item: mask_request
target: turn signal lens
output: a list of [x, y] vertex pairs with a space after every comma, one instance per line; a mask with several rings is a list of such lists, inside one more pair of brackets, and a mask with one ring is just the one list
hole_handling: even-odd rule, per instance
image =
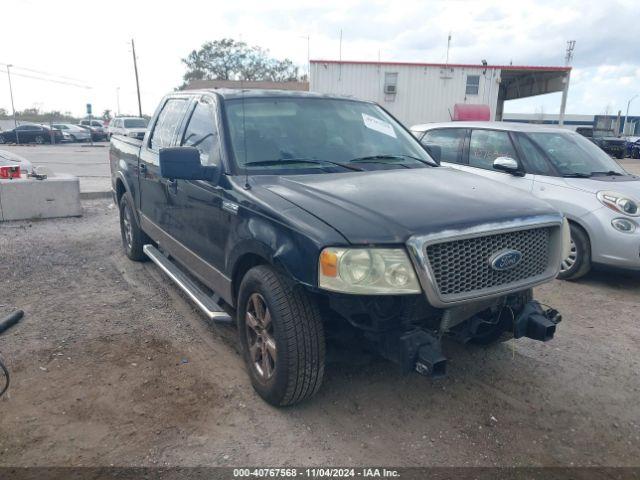
[[336, 277], [338, 270], [338, 258], [337, 254], [330, 250], [324, 249], [320, 256], [320, 262], [321, 272], [323, 276], [330, 277]]

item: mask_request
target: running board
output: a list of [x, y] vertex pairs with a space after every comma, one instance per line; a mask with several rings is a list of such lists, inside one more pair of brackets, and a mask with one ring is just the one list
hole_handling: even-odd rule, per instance
[[156, 248], [152, 245], [146, 243], [143, 248], [144, 253], [171, 279], [176, 283], [203, 312], [209, 319], [219, 322], [231, 322], [232, 318], [208, 295], [204, 292], [181, 270]]

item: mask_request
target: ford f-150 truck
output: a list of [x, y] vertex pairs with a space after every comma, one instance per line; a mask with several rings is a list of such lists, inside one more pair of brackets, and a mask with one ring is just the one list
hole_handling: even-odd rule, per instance
[[550, 340], [561, 316], [532, 299], [532, 287], [556, 278], [569, 239], [564, 216], [541, 200], [486, 179], [440, 166], [408, 131], [378, 104], [308, 93], [249, 90], [208, 90], [173, 93], [162, 99], [143, 140], [112, 137], [110, 154], [114, 199], [119, 207], [122, 238], [127, 257], [137, 261], [152, 259], [211, 320], [230, 321], [235, 314], [239, 340], [253, 387], [267, 402], [284, 407], [306, 399], [318, 392], [324, 372], [325, 337], [347, 334], [409, 370], [436, 377], [444, 374], [446, 362], [441, 349], [441, 338], [484, 344], [508, 337]]

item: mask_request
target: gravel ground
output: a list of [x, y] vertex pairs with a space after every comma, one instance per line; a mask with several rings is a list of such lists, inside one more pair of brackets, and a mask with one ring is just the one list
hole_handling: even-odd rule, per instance
[[640, 336], [638, 332], [640, 276], [596, 272], [578, 283], [554, 282], [537, 290], [537, 298], [558, 308], [565, 315], [555, 340], [544, 344], [525, 339], [481, 349], [445, 343], [445, 354], [450, 358], [449, 377], [437, 382], [413, 374], [401, 375], [395, 366], [357, 348], [332, 348], [324, 385], [317, 397], [301, 406], [278, 410], [267, 405], [253, 393], [235, 342], [235, 327], [209, 324], [152, 264], [130, 263], [121, 252], [116, 209], [106, 200], [86, 202], [84, 218], [0, 224], [0, 317], [19, 307], [26, 311], [24, 322], [0, 339], [0, 353], [14, 375], [9, 395], [0, 400], [0, 465], [6, 466], [279, 465], [511, 466], [640, 465]]

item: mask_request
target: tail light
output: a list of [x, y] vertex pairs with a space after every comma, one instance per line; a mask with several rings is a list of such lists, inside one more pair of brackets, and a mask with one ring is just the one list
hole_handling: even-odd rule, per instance
[[0, 179], [9, 179], [20, 178], [21, 174], [20, 165], [14, 165], [12, 166], [0, 166]]

